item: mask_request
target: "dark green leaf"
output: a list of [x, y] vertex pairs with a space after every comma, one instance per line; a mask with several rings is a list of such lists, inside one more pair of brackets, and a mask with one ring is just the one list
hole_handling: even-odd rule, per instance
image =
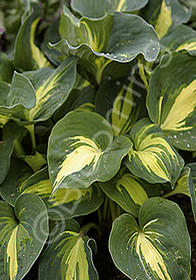
[[109, 243], [109, 248], [114, 262], [118, 269], [119, 269], [131, 279], [145, 280], [152, 279], [152, 280], [163, 279], [173, 280], [178, 279], [190, 279], [191, 265], [191, 244], [185, 218], [178, 205], [162, 198], [152, 198], [148, 200], [141, 206], [139, 214], [138, 223], [134, 217], [128, 214], [124, 214], [116, 219], [114, 222], [110, 236]]
[[39, 197], [30, 194], [26, 194], [19, 197], [16, 202], [14, 211], [9, 205], [0, 200], [0, 263], [1, 279], [4, 280], [11, 279], [9, 280], [23, 279], [30, 269], [38, 257], [43, 248], [44, 244], [47, 239], [49, 231], [48, 226], [48, 219], [47, 210], [44, 203]]

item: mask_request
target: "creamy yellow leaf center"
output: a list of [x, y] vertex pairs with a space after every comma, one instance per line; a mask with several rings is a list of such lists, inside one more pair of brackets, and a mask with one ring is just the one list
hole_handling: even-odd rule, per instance
[[65, 159], [60, 166], [59, 171], [57, 174], [56, 179], [54, 185], [54, 190], [52, 191], [55, 191], [65, 179], [67, 177], [72, 174], [80, 171], [85, 167], [90, 165], [91, 164], [92, 166], [90, 170], [84, 175], [88, 176], [92, 172], [93, 172], [97, 164], [99, 159], [103, 152], [100, 150], [94, 141], [86, 137], [80, 136], [76, 136], [71, 138], [75, 142], [70, 146], [75, 148], [72, 152], [67, 155]]

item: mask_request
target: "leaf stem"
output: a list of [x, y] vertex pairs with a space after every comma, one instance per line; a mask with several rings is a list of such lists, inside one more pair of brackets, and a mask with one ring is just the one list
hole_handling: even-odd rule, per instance
[[103, 221], [107, 220], [108, 214], [108, 208], [109, 200], [107, 196], [105, 198], [103, 209]]
[[18, 156], [25, 155], [24, 149], [23, 148], [21, 144], [18, 139], [15, 139], [14, 143], [14, 147], [15, 151]]
[[99, 234], [100, 232], [99, 227], [94, 223], [90, 223], [85, 225], [81, 228], [80, 232], [80, 236], [83, 236], [84, 235], [92, 228], [96, 229]]
[[117, 212], [117, 209], [115, 203], [111, 200], [109, 200], [110, 210], [112, 220], [113, 222], [118, 215]]
[[30, 134], [31, 137], [32, 147], [34, 151], [36, 148], [36, 141], [35, 137], [34, 124], [30, 124], [32, 125], [27, 125], [26, 128]]

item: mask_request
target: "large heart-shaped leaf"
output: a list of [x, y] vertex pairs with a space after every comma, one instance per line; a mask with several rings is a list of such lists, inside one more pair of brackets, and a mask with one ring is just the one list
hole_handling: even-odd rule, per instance
[[35, 34], [36, 28], [40, 20], [39, 10], [39, 6], [33, 5], [33, 10], [30, 15], [26, 17], [20, 28], [16, 39], [15, 46], [14, 64], [15, 68], [19, 69], [20, 70], [22, 69], [27, 71], [30, 70], [34, 70], [39, 68], [46, 67], [50, 65], [48, 61], [44, 55], [41, 51], [36, 45], [34, 41], [35, 39]]
[[52, 196], [52, 191], [50, 179], [49, 180], [47, 169], [45, 168], [30, 176], [27, 181], [22, 184], [20, 188], [20, 193], [31, 193], [39, 196], [43, 199], [46, 204], [48, 208], [48, 212], [49, 216], [52, 220], [61, 220], [68, 219], [79, 216], [88, 214], [98, 209], [104, 200], [104, 196], [100, 189], [98, 185], [93, 185], [86, 189], [59, 189]]
[[48, 226], [48, 218], [46, 206], [39, 197], [30, 194], [26, 194], [19, 197], [16, 202], [14, 211], [9, 205], [2, 201], [0, 201], [0, 262], [1, 280], [16, 280], [23, 279], [30, 269], [38, 257], [48, 236], [49, 231]]
[[85, 16], [95, 18], [103, 17], [106, 13], [110, 12], [111, 13], [115, 11], [124, 12], [130, 12], [138, 10], [145, 6], [147, 4], [148, 0], [117, 0], [113, 1], [103, 0], [99, 1], [87, 0], [72, 0], [71, 2], [71, 6], [73, 10], [79, 13], [83, 16]]
[[[164, 56], [159, 66], [154, 71], [151, 76], [148, 96], [147, 99], [147, 107], [149, 115], [152, 121], [158, 124], [167, 136], [170, 142], [175, 146], [181, 149], [195, 151], [196, 147], [196, 81], [195, 77], [196, 73], [196, 57], [190, 56], [189, 54], [177, 52]], [[191, 72], [188, 70], [191, 69]]]
[[110, 236], [109, 243], [109, 247], [111, 255], [116, 266], [126, 275], [131, 279], [145, 280], [152, 279], [150, 280], [165, 279], [169, 280], [182, 279], [190, 279], [191, 265], [191, 244], [185, 218], [177, 204], [162, 198], [151, 198], [145, 202], [140, 209], [138, 220], [138, 224], [134, 217], [128, 214], [124, 214], [116, 219], [114, 222]]
[[124, 136], [119, 136], [113, 139], [113, 134], [112, 129], [107, 121], [102, 117], [96, 113], [90, 112], [73, 111], [68, 114], [55, 125], [51, 133], [49, 140], [48, 155], [49, 171], [53, 192], [60, 188], [88, 188], [93, 182], [98, 181], [104, 182], [110, 180], [119, 170], [122, 158], [128, 153], [132, 146], [130, 139]]
[[128, 158], [126, 160], [126, 164], [127, 166], [133, 174], [151, 183], [170, 182], [173, 188], [176, 181], [180, 175], [182, 169], [184, 165], [184, 161], [181, 157], [170, 144], [160, 129], [157, 125], [152, 123], [147, 119], [142, 119], [136, 123], [131, 131], [131, 137], [135, 147], [131, 149], [128, 154]]
[[0, 184], [2, 183], [5, 178], [7, 174], [9, 169], [11, 156], [12, 154], [14, 149], [14, 145], [15, 141], [21, 137], [25, 134], [25, 130], [21, 127], [17, 126], [15, 123], [11, 122], [8, 122], [3, 128], [3, 138], [1, 142], [0, 140], [0, 152], [1, 156], [0, 161]]
[[46, 278], [49, 280], [62, 280], [60, 279], [69, 280], [67, 279], [79, 280], [83, 279], [88, 280], [98, 280], [98, 275], [93, 263], [92, 256], [91, 243], [95, 242], [94, 240], [90, 239], [82, 232], [78, 232], [78, 224], [74, 224], [72, 223], [70, 228], [69, 224], [66, 228], [66, 230], [51, 240], [49, 240], [49, 245], [40, 259], [39, 266], [39, 280], [45, 280]]
[[137, 55], [142, 54], [147, 61], [152, 61], [156, 59], [160, 49], [158, 39], [154, 29], [141, 18], [132, 14], [128, 14], [114, 13], [114, 15], [107, 14], [103, 18], [97, 19], [91, 19], [83, 17], [79, 20], [67, 9], [64, 9], [64, 13], [62, 13], [60, 27], [60, 34], [62, 39], [59, 43], [52, 45], [52, 46], [61, 53], [67, 55], [73, 55], [78, 57], [82, 60], [81, 65], [90, 77], [94, 77], [95, 81], [100, 84], [103, 72], [107, 65], [114, 61], [124, 63], [132, 61]]

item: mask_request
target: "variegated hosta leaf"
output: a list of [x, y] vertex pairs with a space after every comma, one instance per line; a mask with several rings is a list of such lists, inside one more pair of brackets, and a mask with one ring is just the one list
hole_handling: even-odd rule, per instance
[[6, 54], [2, 52], [0, 52], [0, 82], [1, 80], [9, 83], [10, 81], [11, 83], [12, 77], [13, 67], [11, 62]]
[[179, 178], [173, 191], [167, 193], [162, 197], [166, 198], [177, 194], [183, 194], [189, 196], [191, 200], [192, 209], [196, 222], [196, 189], [193, 183], [190, 165], [190, 168], [189, 166], [185, 166]]
[[[56, 50], [65, 55], [73, 55], [79, 57], [81, 60], [81, 65], [90, 77], [94, 77], [95, 80], [99, 85], [101, 81], [103, 73], [107, 65], [114, 61], [124, 63], [132, 61], [137, 55], [142, 54], [147, 61], [154, 61], [159, 53], [159, 44], [157, 36], [152, 26], [147, 24], [142, 18], [132, 14], [128, 14], [114, 13], [114, 15], [107, 14], [103, 18], [97, 19], [91, 19], [83, 17], [79, 20], [67, 9], [64, 9], [64, 13], [62, 13], [60, 27], [60, 34], [62, 39], [59, 43], [52, 45]], [[137, 30], [135, 30], [135, 26], [137, 26]]]
[[50, 179], [48, 177], [48, 173], [46, 168], [39, 171], [34, 174], [25, 182], [21, 185], [20, 189], [20, 193], [29, 193], [37, 195], [41, 197], [47, 205], [49, 217], [53, 220], [60, 220], [69, 219], [74, 217], [88, 214], [94, 211], [99, 208], [102, 203], [104, 199], [104, 196], [100, 189], [98, 185], [93, 185], [86, 189], [58, 189], [52, 196], [52, 191]]
[[158, 34], [159, 38], [161, 38], [167, 34], [170, 30], [177, 26], [187, 22], [190, 18], [191, 14], [191, 10], [177, 0], [168, 1], [166, 0], [149, 0], [148, 4], [146, 8], [142, 10], [141, 16], [155, 27], [155, 29]]
[[1, 156], [0, 161], [0, 184], [3, 182], [8, 172], [10, 164], [10, 159], [14, 149], [14, 145], [15, 141], [21, 137], [25, 134], [25, 130], [21, 127], [17, 126], [15, 123], [11, 122], [8, 122], [3, 128], [3, 139], [4, 140], [0, 141], [0, 152]]
[[180, 25], [174, 29], [166, 36], [161, 40], [161, 44], [163, 51], [166, 50], [166, 52], [171, 51], [169, 50], [178, 52], [179, 51], [185, 50], [192, 55], [196, 55], [196, 34], [195, 30], [188, 26], [184, 25]]
[[[44, 68], [34, 71], [21, 74], [15, 72], [13, 78], [11, 86], [9, 92], [5, 98], [4, 96], [5, 104], [0, 105], [0, 115], [4, 116], [13, 117], [17, 118], [18, 121], [26, 124], [38, 121], [46, 120], [65, 102], [69, 95], [74, 85], [76, 77], [76, 67], [77, 59], [73, 58], [67, 58], [59, 67], [54, 70], [49, 68]], [[0, 94], [3, 95], [3, 91], [4, 87], [0, 88]]]
[[119, 170], [122, 159], [128, 152], [132, 146], [130, 139], [124, 136], [119, 136], [113, 139], [113, 134], [112, 129], [107, 121], [102, 117], [96, 113], [90, 112], [73, 111], [68, 114], [55, 125], [51, 133], [49, 140], [48, 154], [49, 172], [52, 185], [53, 193], [60, 188], [88, 188], [93, 182], [98, 181], [104, 182], [110, 180]]
[[0, 85], [0, 95], [2, 99], [0, 103], [0, 115], [6, 117], [4, 118], [19, 117], [25, 120], [27, 114], [27, 110], [33, 108], [35, 105], [36, 100], [34, 87], [33, 86], [29, 79], [22, 74], [15, 72], [14, 73], [11, 85], [5, 83]]
[[114, 135], [123, 135], [128, 133], [131, 129], [135, 122], [136, 122], [141, 110], [145, 105], [145, 99], [146, 95], [145, 86], [141, 80], [135, 72], [137, 65], [134, 65], [132, 70], [129, 76], [125, 78], [116, 81], [112, 80], [105, 80], [101, 85], [97, 93], [96, 100], [96, 111], [105, 117], [110, 123], [113, 129]]
[[32, 175], [32, 171], [24, 162], [24, 161], [17, 159], [12, 159], [10, 163], [10, 166], [9, 171], [5, 179], [1, 185], [0, 186], [0, 194], [4, 201], [8, 203], [12, 206], [14, 206], [16, 200], [21, 193], [20, 190], [30, 175]]
[[15, 68], [19, 69], [27, 70], [25, 71], [38, 69], [40, 68], [49, 66], [50, 64], [44, 55], [38, 47], [36, 46], [35, 41], [35, 32], [38, 24], [40, 20], [40, 16], [38, 10], [40, 8], [35, 5], [34, 6], [34, 11], [27, 17], [25, 19], [20, 28], [16, 39], [15, 48], [14, 64]]
[[[196, 58], [186, 53], [172, 53], [163, 57], [160, 65], [154, 71], [151, 76], [148, 96], [147, 99], [147, 107], [149, 115], [152, 121], [158, 124], [173, 145], [181, 149], [194, 151], [196, 148], [196, 81], [195, 77], [196, 73]], [[191, 73], [189, 70], [191, 67]]]
[[25, 161], [23, 162], [26, 162], [31, 168], [34, 172], [35, 172], [41, 169], [46, 163], [46, 156], [36, 151], [34, 155], [23, 155], [18, 157], [21, 159]]
[[122, 12], [130, 12], [138, 10], [145, 6], [147, 4], [148, 0], [138, 0], [140, 1], [134, 0], [117, 0], [113, 1], [103, 0], [99, 1], [87, 0], [72, 0], [71, 2], [71, 6], [73, 10], [77, 12], [83, 16], [91, 17], [92, 18], [96, 18], [103, 17], [106, 13], [110, 12], [111, 13], [115, 11]]
[[105, 183], [101, 183], [100, 185], [102, 189], [110, 199], [114, 200], [116, 203], [120, 205], [122, 209], [136, 217], [138, 216], [139, 210], [141, 206], [148, 198], [148, 196], [145, 190], [144, 191], [143, 185], [136, 177], [128, 173], [123, 175], [119, 178], [117, 178]]
[[98, 280], [98, 275], [92, 259], [92, 254], [91, 243], [96, 241], [89, 238], [81, 232], [78, 232], [78, 227], [76, 223], [75, 230], [72, 224], [72, 228], [67, 227], [66, 230], [51, 240], [49, 240], [49, 245], [43, 254], [40, 259], [39, 266], [39, 280], [45, 280], [46, 278], [49, 280], [62, 280], [60, 279], [69, 280]]
[[126, 161], [126, 165], [133, 174], [151, 183], [170, 182], [173, 188], [179, 176], [184, 165], [184, 161], [181, 157], [170, 144], [160, 129], [157, 125], [152, 123], [147, 119], [142, 119], [136, 123], [131, 131], [131, 136], [134, 146], [129, 152]]
[[90, 108], [94, 111], [95, 103], [96, 89], [92, 86], [90, 84], [87, 80], [83, 79], [80, 75], [77, 74], [76, 81], [74, 86], [71, 92], [66, 101], [52, 116], [55, 122], [56, 122], [62, 118], [70, 111], [77, 109], [85, 108], [89, 107]]
[[65, 102], [71, 91], [74, 85], [76, 78], [76, 67], [77, 59], [73, 58], [68, 58], [55, 70], [47, 68], [43, 68], [39, 70], [30, 72], [26, 74], [31, 81], [35, 89], [36, 99], [36, 105], [29, 111], [28, 118], [29, 121], [45, 120], [49, 118], [54, 112], [58, 108]]
[[54, 43], [58, 42], [61, 38], [58, 30], [59, 28], [59, 17], [57, 20], [53, 21], [53, 23], [49, 25], [46, 31], [45, 31], [43, 40], [41, 43], [41, 49], [44, 54], [51, 63], [56, 66], [60, 66], [58, 65], [61, 64], [61, 60], [58, 58], [60, 55], [60, 53], [50, 48], [48, 43]]
[[184, 4], [192, 9], [191, 17], [191, 21], [194, 21], [195, 23], [196, 19], [196, 4], [195, 0], [182, 0], [182, 4], [183, 2]]
[[8, 114], [6, 116], [4, 110], [1, 110], [1, 106], [5, 106], [3, 105], [7, 104], [7, 97], [10, 90], [10, 86], [7, 82], [1, 81], [0, 82], [0, 127], [2, 127], [9, 121], [10, 117]]
[[0, 262], [1, 280], [12, 280], [23, 279], [30, 269], [38, 257], [43, 248], [44, 244], [47, 239], [49, 231], [48, 226], [48, 218], [46, 206], [40, 198], [33, 195], [27, 194], [19, 197], [16, 202], [14, 211], [9, 205], [2, 201], [0, 201]]
[[160, 38], [162, 38], [166, 33], [167, 35], [168, 30], [171, 28], [172, 24], [172, 12], [171, 5], [168, 5], [167, 1], [166, 0], [162, 0], [162, 1], [159, 13], [157, 19], [156, 17], [155, 29], [159, 37]]
[[195, 221], [196, 223], [196, 163], [191, 163], [187, 165], [191, 169], [191, 173], [189, 179], [189, 189], [191, 201], [192, 209]]
[[196, 163], [194, 162], [195, 163], [190, 163], [189, 162], [188, 167], [191, 168], [191, 172], [193, 183], [196, 189]]
[[185, 166], [178, 180], [177, 180], [175, 188], [170, 192], [166, 193], [163, 197], [165, 198], [169, 197], [173, 195], [179, 194], [183, 194], [188, 196], [190, 197], [190, 189], [189, 185], [192, 184], [191, 175], [191, 169], [189, 167]]
[[118, 269], [119, 269], [131, 279], [146, 280], [150, 279], [153, 280], [164, 279], [162, 280], [190, 279], [191, 265], [191, 244], [185, 218], [177, 204], [162, 198], [152, 198], [144, 202], [140, 209], [138, 223], [134, 217], [128, 214], [124, 214], [117, 218], [114, 222], [110, 236], [109, 243], [109, 249], [114, 262]]

